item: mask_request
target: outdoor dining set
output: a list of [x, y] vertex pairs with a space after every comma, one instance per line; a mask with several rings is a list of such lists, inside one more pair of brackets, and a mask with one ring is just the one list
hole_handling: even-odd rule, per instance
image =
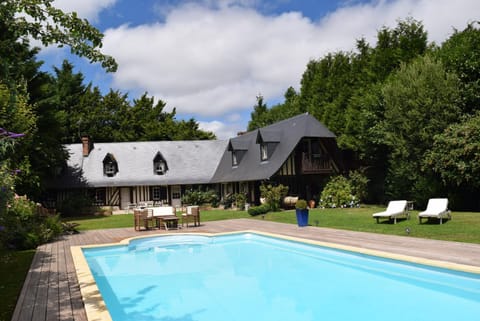
[[185, 224], [188, 229], [189, 223], [193, 223], [193, 226], [200, 226], [200, 210], [198, 205], [180, 207], [166, 206], [153, 206], [153, 204], [143, 203], [133, 208], [134, 218], [134, 227], [136, 231], [152, 229], [156, 228], [165, 230], [182, 228]]

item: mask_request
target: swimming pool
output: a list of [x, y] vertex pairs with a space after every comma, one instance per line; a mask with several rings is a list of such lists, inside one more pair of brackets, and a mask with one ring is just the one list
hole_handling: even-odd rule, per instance
[[276, 238], [253, 233], [243, 233], [217, 236], [181, 235], [163, 236], [133, 240], [127, 245], [87, 248], [83, 248], [84, 255], [111, 316], [114, 321], [135, 320], [178, 320], [219, 321], [227, 320], [244, 321], [293, 320], [297, 321], [336, 320], [383, 320], [461, 321], [477, 320], [480, 312], [480, 275], [425, 266]]

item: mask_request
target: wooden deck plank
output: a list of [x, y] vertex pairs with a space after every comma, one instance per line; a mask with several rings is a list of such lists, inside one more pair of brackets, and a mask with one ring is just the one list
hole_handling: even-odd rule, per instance
[[[40, 246], [34, 257], [16, 306], [12, 321], [52, 320], [87, 321], [86, 315], [70, 250], [71, 245], [80, 245], [117, 242], [123, 239], [136, 236], [163, 234], [168, 232], [161, 230], [154, 230], [137, 232], [132, 228], [123, 228], [104, 230], [88, 231], [75, 235], [65, 236], [53, 243]], [[480, 244], [472, 244], [421, 239], [404, 236], [396, 236], [338, 230], [311, 226], [300, 228], [294, 225], [265, 221], [242, 219], [201, 223], [200, 227], [169, 230], [168, 233], [193, 233], [197, 232], [208, 233], [228, 232], [250, 230], [254, 230], [310, 239], [318, 241], [334, 243], [412, 256], [480, 267]]]
[[45, 321], [46, 317], [48, 298], [48, 288], [49, 282], [50, 264], [52, 259], [52, 255], [55, 255], [52, 251], [52, 243], [41, 246], [42, 250], [46, 252], [42, 264], [40, 272], [40, 278], [37, 284], [34, 309], [33, 310], [32, 321]]
[[29, 271], [23, 285], [22, 290], [12, 317], [12, 320], [29, 321], [32, 317], [34, 307], [36, 303], [35, 299], [37, 286], [40, 279], [40, 274], [43, 262], [46, 252], [41, 250], [37, 250], [32, 261]]
[[48, 274], [47, 306], [46, 313], [46, 321], [55, 321], [59, 320], [59, 304], [60, 300], [59, 293], [59, 270], [58, 263], [59, 257], [58, 248], [60, 242], [56, 242], [51, 244], [51, 252], [52, 254], [49, 267]]
[[[68, 278], [67, 259], [66, 260], [67, 253], [70, 249], [66, 240], [62, 242], [58, 242], [58, 255], [59, 285], [58, 283], [59, 289], [59, 320], [63, 320], [67, 321], [74, 320], [73, 316], [70, 289]], [[65, 248], [68, 246], [68, 249]]]
[[69, 287], [69, 291], [72, 313], [73, 319], [77, 321], [87, 321], [87, 318], [76, 274], [72, 256], [70, 250], [70, 246], [78, 245], [82, 245], [82, 239], [85, 243], [85, 238], [81, 235], [72, 235], [66, 242], [66, 247], [65, 258], [67, 270], [67, 275]]

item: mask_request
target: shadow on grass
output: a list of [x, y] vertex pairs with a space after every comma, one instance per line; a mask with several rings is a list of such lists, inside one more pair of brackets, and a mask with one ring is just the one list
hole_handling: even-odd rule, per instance
[[83, 216], [73, 216], [61, 217], [61, 220], [65, 222], [72, 221], [92, 220], [99, 219], [104, 219], [108, 217], [110, 217], [110, 215], [87, 215]]
[[442, 223], [443, 224], [440, 224], [440, 219], [434, 218], [429, 218], [426, 220], [422, 220], [421, 225], [442, 225], [445, 224], [451, 220], [452, 219], [443, 218]]
[[5, 276], [0, 279], [0, 303], [0, 320], [11, 320], [16, 304], [18, 298], [20, 294], [25, 277], [29, 269], [36, 250], [15, 251], [0, 249], [0, 275]]

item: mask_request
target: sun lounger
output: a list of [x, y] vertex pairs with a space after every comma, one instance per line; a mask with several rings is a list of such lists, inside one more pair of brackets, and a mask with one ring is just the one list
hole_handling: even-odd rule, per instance
[[382, 212], [375, 213], [371, 216], [376, 219], [377, 223], [379, 223], [379, 219], [382, 218], [387, 218], [394, 221], [394, 225], [395, 223], [396, 225], [397, 217], [404, 216], [408, 219], [409, 217], [409, 213], [407, 209], [407, 201], [405, 200], [397, 200], [395, 201], [390, 201], [388, 205], [386, 210]]
[[442, 224], [444, 218], [451, 219], [451, 213], [448, 209], [448, 199], [444, 198], [433, 198], [429, 199], [426, 210], [418, 214], [419, 221], [420, 225], [422, 222], [422, 218], [426, 218], [427, 220], [431, 218], [436, 218], [440, 220], [440, 224]]

